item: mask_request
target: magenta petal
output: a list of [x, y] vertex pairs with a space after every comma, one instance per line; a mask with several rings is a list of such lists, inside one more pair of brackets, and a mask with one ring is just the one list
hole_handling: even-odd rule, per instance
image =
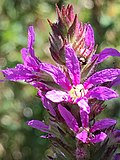
[[96, 135], [92, 138], [90, 138], [90, 142], [93, 143], [98, 143], [104, 141], [107, 136], [104, 132], [100, 132], [102, 133]]
[[23, 61], [25, 66], [27, 66], [26, 57], [29, 55], [28, 50], [29, 49], [23, 48], [21, 49], [22, 59]]
[[79, 84], [80, 82], [80, 67], [78, 59], [76, 54], [73, 49], [70, 45], [66, 45], [65, 47], [66, 59], [66, 66], [67, 66], [70, 77], [72, 79], [72, 83], [75, 85]]
[[31, 70], [35, 71], [39, 71], [40, 69], [39, 68], [38, 61], [37, 57], [33, 56], [35, 57], [30, 56], [28, 52], [28, 49], [24, 48], [22, 49], [21, 50], [22, 57], [25, 67], [29, 67]]
[[89, 125], [89, 116], [86, 112], [82, 110], [82, 106], [80, 109], [80, 115], [82, 126], [83, 127], [88, 127]]
[[19, 64], [14, 68], [9, 68], [5, 70], [2, 70], [2, 72], [7, 80], [14, 81], [25, 80], [29, 80], [35, 76], [30, 73], [32, 72], [28, 70], [24, 65], [20, 64]]
[[89, 24], [87, 24], [86, 29], [87, 29], [85, 35], [85, 43], [87, 47], [91, 50], [93, 50], [95, 43], [94, 35], [94, 31], [91, 25]]
[[90, 132], [94, 132], [98, 130], [102, 130], [107, 129], [112, 126], [113, 126], [117, 123], [116, 120], [107, 118], [100, 120], [96, 122], [95, 123], [92, 127], [91, 126]]
[[120, 85], [120, 74], [111, 84], [111, 86], [116, 86]]
[[54, 90], [50, 91], [48, 91], [45, 96], [47, 96], [45, 97], [53, 102], [57, 102], [55, 103], [66, 101], [68, 101], [69, 96], [66, 92]]
[[66, 108], [59, 104], [58, 107], [58, 109], [61, 115], [65, 121], [69, 128], [71, 128], [74, 132], [78, 132], [79, 129], [78, 124], [75, 118], [74, 117]]
[[82, 99], [77, 102], [77, 103], [80, 108], [80, 116], [82, 124], [82, 127], [88, 127], [89, 125], [89, 118], [90, 108], [87, 102], [83, 99]]
[[101, 86], [97, 86], [99, 87], [96, 87], [92, 89], [88, 92], [87, 97], [92, 98], [97, 98], [99, 100], [110, 100], [110, 99], [119, 97], [119, 95], [113, 90], [109, 88]]
[[36, 56], [34, 54], [33, 44], [34, 46], [35, 38], [35, 34], [33, 26], [29, 26], [28, 31], [28, 51], [31, 55], [32, 57]]
[[71, 88], [70, 82], [69, 81], [66, 75], [57, 67], [53, 65], [44, 63], [42, 63], [40, 64], [40, 68], [43, 72], [44, 71], [50, 75], [51, 75], [55, 82], [56, 83], [62, 87], [63, 88], [67, 90], [70, 90]]
[[53, 105], [55, 104], [52, 104], [52, 102], [46, 98], [46, 97], [42, 95], [41, 99], [44, 107], [48, 110], [49, 110], [51, 115], [56, 116], [56, 113], [53, 107], [55, 107]]
[[90, 112], [90, 108], [86, 100], [85, 99], [81, 99], [77, 101], [77, 105], [78, 104], [81, 109], [82, 107], [82, 110], [86, 112], [88, 115]]
[[83, 130], [83, 131], [77, 134], [76, 137], [77, 138], [84, 143], [88, 142], [87, 141], [88, 133], [86, 130]]
[[112, 81], [117, 78], [118, 75], [120, 75], [120, 69], [106, 69], [95, 73], [87, 79], [84, 83], [85, 88], [90, 88], [95, 85], [105, 83], [103, 82], [108, 82]]
[[33, 127], [31, 128], [35, 128], [43, 132], [44, 132], [48, 133], [49, 131], [49, 126], [46, 125], [42, 122], [38, 120], [30, 120], [32, 121], [28, 121], [27, 124], [27, 125]]
[[98, 56], [98, 59], [97, 64], [102, 62], [106, 59], [111, 56], [116, 56], [120, 57], [120, 54], [116, 49], [112, 48], [107, 48], [105, 49], [101, 52], [100, 53], [93, 56], [93, 59], [97, 57], [95, 56]]

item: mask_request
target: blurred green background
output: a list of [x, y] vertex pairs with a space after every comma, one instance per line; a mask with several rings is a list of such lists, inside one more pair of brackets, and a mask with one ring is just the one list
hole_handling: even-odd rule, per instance
[[[36, 34], [35, 51], [37, 56], [43, 61], [50, 61], [49, 43], [48, 38], [51, 30], [46, 19], [50, 19], [54, 23], [56, 20], [55, 4], [57, 3], [60, 8], [62, 4], [73, 4], [75, 11], [79, 16], [79, 20], [85, 22], [90, 22], [95, 30], [95, 36], [96, 42], [99, 46], [97, 52], [98, 52], [106, 47], [113, 47], [120, 50], [120, 0], [65, 0], [67, 1], [59, 0], [0, 0], [0, 69], [3, 69], [7, 67], [14, 67], [18, 63], [22, 63], [20, 51], [22, 47], [27, 47], [27, 29], [29, 25], [34, 25]], [[46, 149], [48, 149], [50, 145], [47, 139], [40, 139], [41, 132], [26, 126], [26, 121], [33, 119], [38, 119], [42, 120], [45, 118], [46, 114], [40, 101], [36, 95], [36, 90], [31, 86], [27, 84], [23, 83], [6, 82], [4, 83], [0, 83], [0, 160], [42, 160], [45, 154]], [[120, 128], [120, 123], [119, 119], [120, 115], [120, 101], [118, 98], [117, 100], [113, 100], [106, 103], [107, 104], [106, 111], [103, 112], [102, 116], [112, 117], [118, 120], [117, 128]], [[99, 69], [114, 67], [112, 68], [120, 67], [120, 58], [110, 58], [100, 65]], [[113, 88], [120, 94], [120, 87]], [[2, 74], [0, 76], [2, 79]]]

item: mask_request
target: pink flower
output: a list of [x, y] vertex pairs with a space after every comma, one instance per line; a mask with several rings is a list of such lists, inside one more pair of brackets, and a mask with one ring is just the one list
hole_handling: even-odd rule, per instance
[[[89, 124], [89, 117], [87, 117], [88, 118], [87, 122], [88, 122], [86, 125], [86, 121], [82, 120], [82, 125], [83, 126], [79, 127], [78, 123], [74, 117], [66, 108], [59, 104], [58, 109], [61, 115], [70, 129], [74, 131], [76, 138], [83, 142], [84, 143], [98, 143], [104, 141], [107, 136], [107, 135], [104, 131], [112, 126], [115, 126], [116, 122], [116, 120], [111, 119], [107, 118], [100, 120], [96, 122], [92, 125]], [[85, 118], [87, 118], [85, 117], [83, 117]], [[85, 125], [84, 123], [85, 121]]]

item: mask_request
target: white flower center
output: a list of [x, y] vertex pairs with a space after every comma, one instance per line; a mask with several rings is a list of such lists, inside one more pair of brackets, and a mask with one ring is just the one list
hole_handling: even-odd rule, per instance
[[84, 97], [87, 92], [87, 90], [85, 90], [84, 86], [82, 84], [78, 84], [80, 85], [73, 86], [69, 92], [69, 94], [73, 102], [74, 102], [79, 98]]

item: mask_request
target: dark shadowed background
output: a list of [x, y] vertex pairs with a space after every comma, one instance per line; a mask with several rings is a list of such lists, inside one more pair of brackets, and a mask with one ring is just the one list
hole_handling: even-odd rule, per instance
[[[50, 19], [54, 23], [56, 20], [55, 4], [57, 3], [60, 8], [62, 4], [66, 4], [70, 3], [73, 4], [75, 11], [79, 16], [79, 20], [85, 22], [90, 22], [95, 30], [95, 38], [98, 45], [97, 53], [106, 47], [113, 47], [120, 50], [120, 1], [118, 0], [65, 0], [67, 1], [59, 0], [0, 0], [0, 69], [3, 69], [7, 67], [14, 67], [18, 63], [22, 63], [20, 51], [22, 47], [27, 47], [27, 29], [29, 25], [33, 25], [35, 29], [36, 34], [35, 51], [37, 56], [43, 61], [53, 61], [50, 57], [48, 36], [51, 30], [46, 19]], [[45, 139], [40, 139], [41, 132], [31, 128], [26, 125], [26, 121], [33, 119], [38, 119], [43, 120], [47, 116], [45, 111], [39, 99], [36, 95], [36, 90], [31, 86], [22, 82], [18, 83], [10, 82], [6, 82], [4, 83], [0, 83], [0, 160], [41, 160], [44, 156], [46, 151], [49, 147], [49, 141]], [[109, 117], [117, 119], [118, 121], [117, 127], [120, 128], [120, 99], [112, 100], [106, 103], [107, 105], [106, 109], [100, 117]], [[104, 63], [100, 64], [99, 69], [112, 67], [115, 68], [120, 68], [120, 58], [108, 58]], [[120, 87], [113, 88], [120, 94]], [[0, 76], [2, 79], [2, 74]]]

